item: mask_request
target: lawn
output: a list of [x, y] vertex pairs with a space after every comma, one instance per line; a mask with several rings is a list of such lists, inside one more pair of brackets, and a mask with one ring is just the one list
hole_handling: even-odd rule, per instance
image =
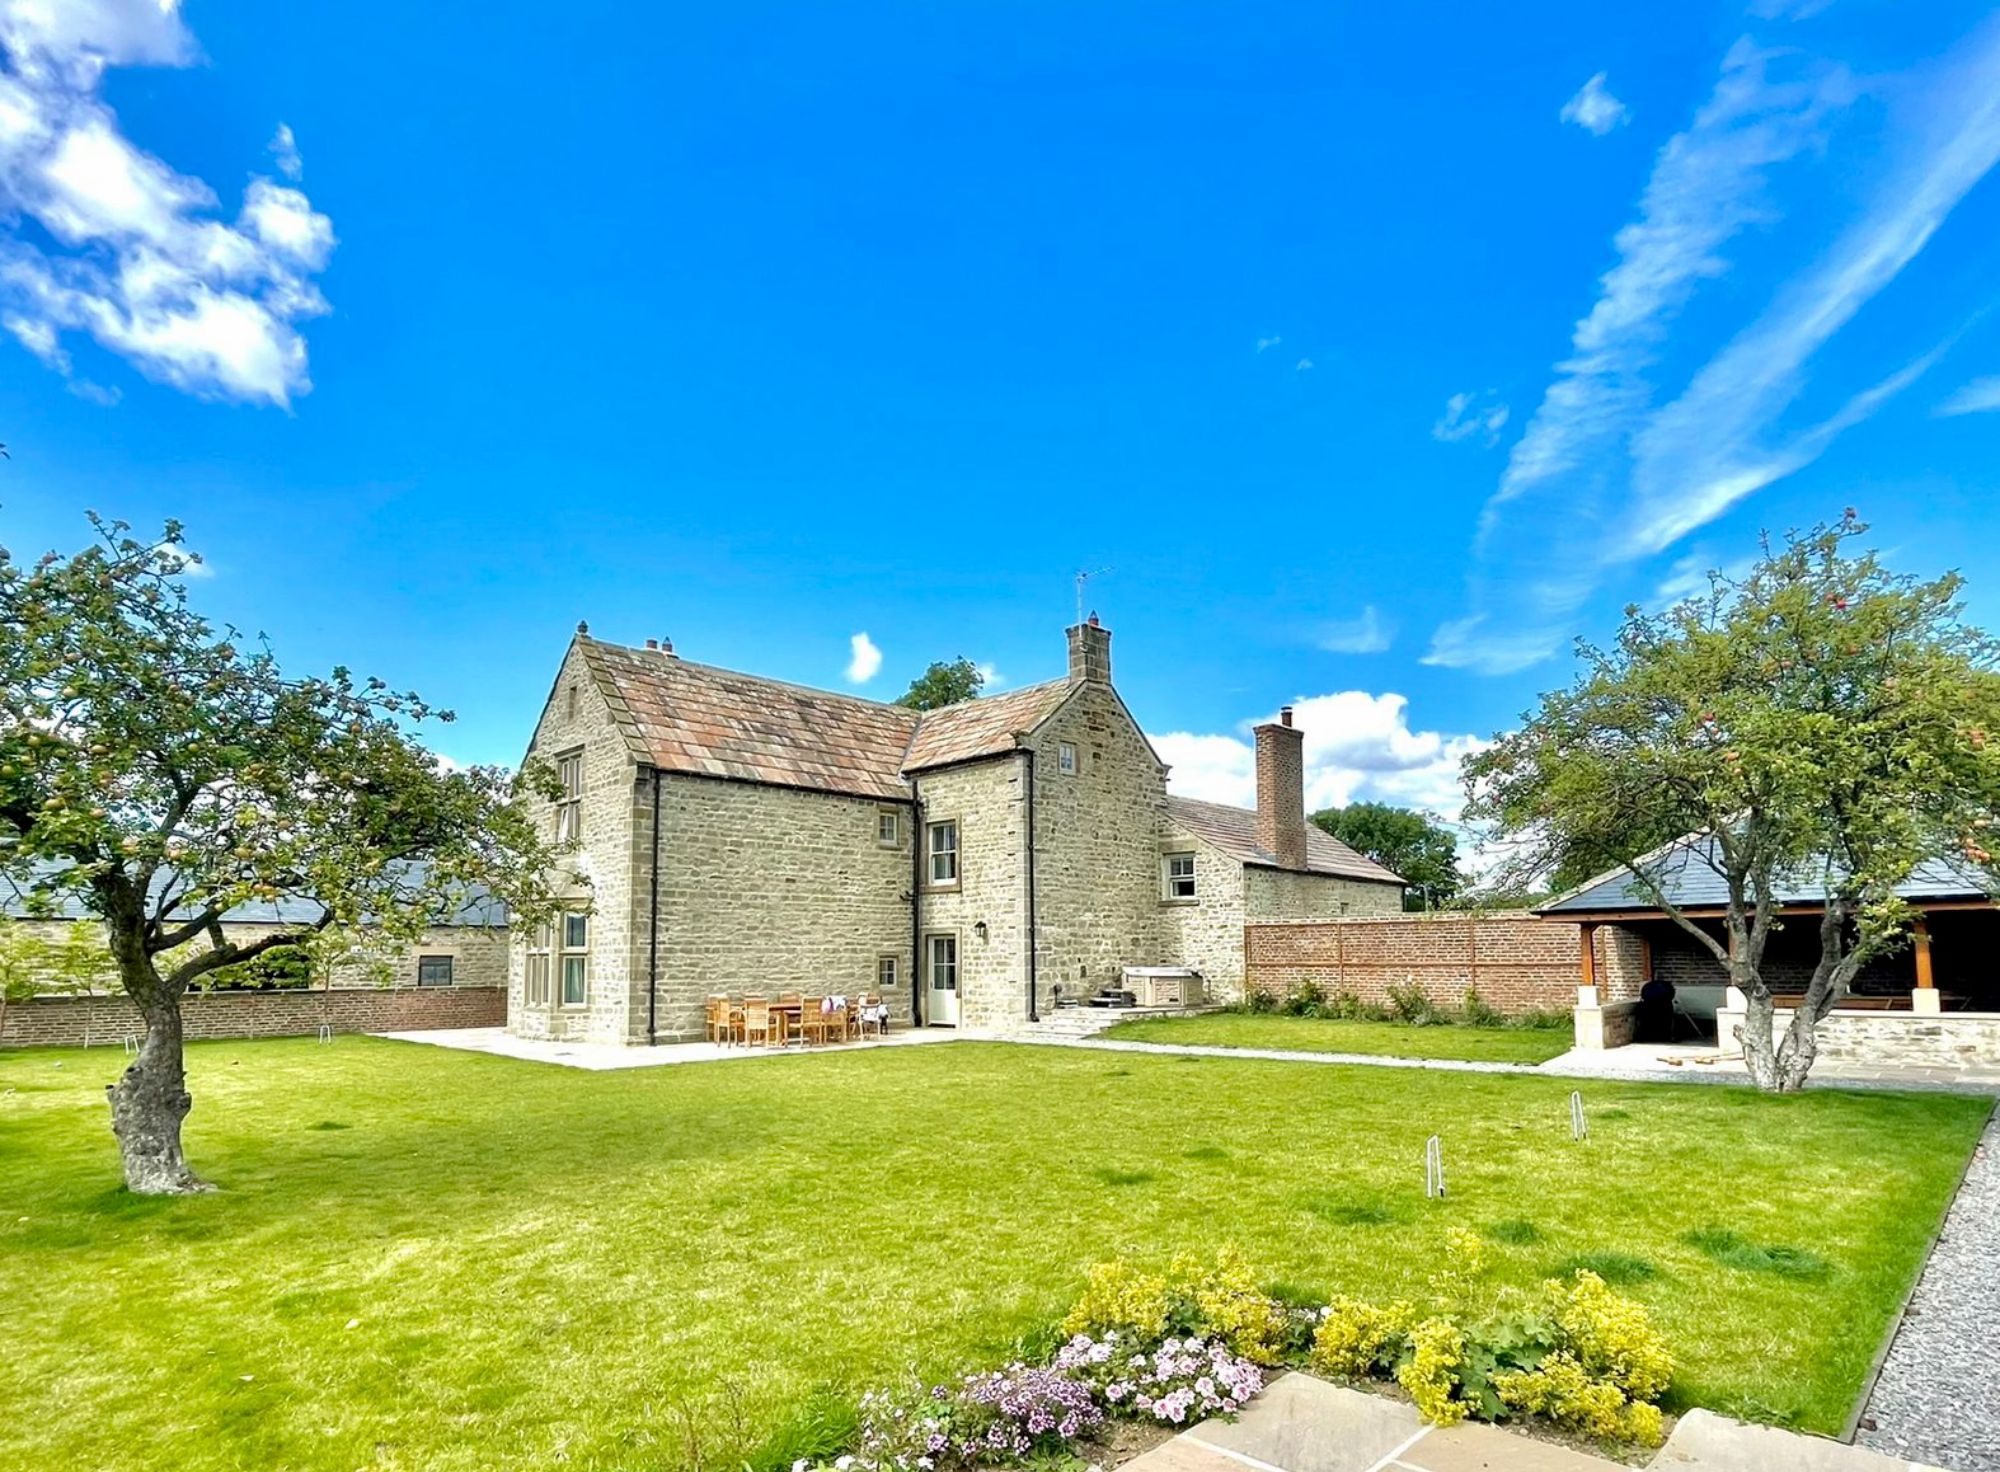
[[[1522, 1284], [1577, 1262], [1597, 1265], [1652, 1307], [1681, 1360], [1678, 1400], [1838, 1430], [1988, 1110], [1961, 1096], [1816, 1093], [1774, 1099], [1727, 1087], [1585, 1083], [1590, 1141], [1568, 1139], [1568, 1081], [966, 1043], [597, 1074], [349, 1036], [326, 1048], [304, 1041], [194, 1045], [190, 1154], [225, 1189], [204, 1199], [136, 1200], [119, 1190], [101, 1090], [121, 1062], [117, 1050], [0, 1055], [0, 1294], [9, 1321], [0, 1371], [0, 1466], [72, 1469], [663, 1468], [685, 1465], [692, 1423], [713, 1466], [788, 1460], [817, 1422], [871, 1382], [995, 1358], [1064, 1309], [1093, 1259], [1236, 1243], [1276, 1281], [1323, 1291], [1417, 1295], [1448, 1223], [1487, 1233], [1498, 1277]], [[1421, 1194], [1422, 1142], [1441, 1132], [1453, 1194], [1438, 1204]]]
[[1569, 1050], [1574, 1041], [1569, 1029], [1513, 1027], [1474, 1027], [1460, 1024], [1417, 1026], [1399, 1022], [1300, 1018], [1278, 1015], [1219, 1012], [1191, 1017], [1140, 1019], [1119, 1023], [1101, 1035], [1113, 1040], [1433, 1059], [1538, 1064]]

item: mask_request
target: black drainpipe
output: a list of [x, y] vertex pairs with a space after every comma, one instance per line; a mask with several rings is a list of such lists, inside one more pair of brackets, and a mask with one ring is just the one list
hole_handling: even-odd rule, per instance
[[912, 857], [911, 877], [912, 945], [911, 991], [913, 1027], [924, 1025], [921, 1009], [922, 975], [922, 942], [921, 897], [923, 891], [925, 831], [923, 821], [923, 810], [916, 777], [911, 777]]
[[1024, 758], [1026, 853], [1025, 857], [1027, 914], [1026, 919], [1027, 974], [1027, 1015], [1030, 1022], [1038, 1021], [1037, 975], [1035, 774], [1035, 751], [1031, 748], [1024, 748], [1022, 754]]
[[648, 1046], [657, 1046], [658, 933], [661, 785], [661, 770], [654, 766], [652, 773], [651, 827], [649, 940]]

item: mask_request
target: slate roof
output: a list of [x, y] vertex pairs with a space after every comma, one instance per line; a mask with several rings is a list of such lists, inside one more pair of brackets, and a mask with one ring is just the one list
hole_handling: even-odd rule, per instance
[[[1168, 815], [1188, 831], [1244, 864], [1282, 868], [1275, 854], [1258, 846], [1254, 810], [1181, 797], [1168, 797]], [[1398, 885], [1405, 883], [1399, 876], [1312, 824], [1307, 824], [1307, 872]]]
[[[1722, 908], [1728, 904], [1727, 884], [1706, 859], [1712, 851], [1713, 838], [1692, 837], [1671, 843], [1638, 863], [1677, 907], [1685, 909]], [[1620, 868], [1600, 876], [1536, 909], [1535, 913], [1545, 915], [1598, 912], [1659, 912], [1660, 908], [1628, 870]], [[1895, 892], [1906, 900], [1976, 899], [1989, 897], [1989, 888], [1977, 868], [1940, 857], [1923, 861]], [[1818, 905], [1825, 899], [1815, 871], [1780, 878], [1776, 895], [1782, 905]]]
[[640, 759], [662, 770], [871, 797], [907, 799], [909, 793], [898, 774], [919, 721], [918, 713], [904, 707], [818, 690], [695, 663], [655, 651], [631, 649], [581, 637], [578, 644]]
[[[11, 876], [0, 873], [0, 914], [10, 919], [83, 919], [91, 914], [72, 890], [61, 890], [50, 896], [50, 907], [31, 909], [24, 896], [33, 886], [33, 880], [24, 885]], [[221, 920], [228, 924], [263, 924], [310, 925], [318, 921], [324, 910], [316, 903], [284, 895], [275, 901], [257, 901], [226, 911]], [[482, 886], [470, 886], [459, 897], [452, 914], [435, 922], [442, 927], [506, 927], [508, 920], [506, 905]], [[42, 861], [35, 866], [40, 873], [52, 873], [65, 866], [55, 861]], [[153, 892], [158, 895], [172, 877], [163, 872], [155, 877]], [[418, 871], [419, 866], [413, 863], [402, 866], [405, 873]], [[186, 918], [186, 912], [176, 911], [172, 918]]]
[[1074, 688], [1064, 679], [947, 706], [923, 714], [902, 763], [904, 770], [918, 771], [1016, 748], [1015, 734], [1031, 731], [1058, 708]]

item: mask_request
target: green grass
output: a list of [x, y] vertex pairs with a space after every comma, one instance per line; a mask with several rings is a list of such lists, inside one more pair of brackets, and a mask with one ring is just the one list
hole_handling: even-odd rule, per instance
[[[713, 1467], [783, 1463], [842, 1433], [858, 1390], [900, 1375], [996, 1361], [1063, 1311], [1092, 1260], [1238, 1244], [1285, 1293], [1420, 1297], [1447, 1225], [1485, 1228], [1497, 1280], [1528, 1286], [1560, 1264], [1629, 1258], [1650, 1269], [1625, 1287], [1651, 1307], [1678, 1354], [1677, 1401], [1837, 1431], [1982, 1123], [1987, 1103], [1953, 1096], [1820, 1093], [1772, 1099], [1729, 1087], [1583, 1083], [1594, 1131], [1582, 1145], [1568, 1139], [1567, 1081], [965, 1043], [596, 1074], [345, 1036], [328, 1048], [304, 1041], [194, 1045], [191, 1158], [224, 1189], [203, 1199], [138, 1200], [119, 1190], [101, 1088], [122, 1062], [117, 1050], [0, 1055], [0, 1302], [8, 1306], [0, 1375], [0, 1466], [98, 1469], [662, 1469], [686, 1465], [692, 1435]], [[1453, 1195], [1443, 1204], [1423, 1199], [1422, 1142], [1442, 1133]], [[1805, 1249], [1827, 1265], [1816, 1278], [1754, 1268], [1740, 1254]]]
[[1431, 1059], [1539, 1064], [1569, 1050], [1574, 1039], [1567, 1029], [1512, 1027], [1484, 1028], [1457, 1024], [1418, 1026], [1398, 1022], [1298, 1018], [1278, 1015], [1220, 1012], [1191, 1017], [1140, 1019], [1115, 1024], [1100, 1036], [1125, 1041], [1337, 1053]]

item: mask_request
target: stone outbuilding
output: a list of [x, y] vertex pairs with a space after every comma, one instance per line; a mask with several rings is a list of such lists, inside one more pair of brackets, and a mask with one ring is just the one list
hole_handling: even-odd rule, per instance
[[1190, 969], [1213, 998], [1241, 993], [1245, 920], [1399, 912], [1402, 880], [1305, 821], [1301, 732], [1284, 716], [1257, 729], [1258, 806], [1255, 811], [1169, 797], [1164, 764], [1112, 683], [1110, 633], [1093, 617], [1069, 630], [1066, 677], [927, 712], [693, 663], [659, 640], [638, 648], [603, 643], [578, 626], [529, 746], [556, 767], [564, 793], [547, 818], [555, 835], [576, 845], [577, 905], [548, 928], [515, 937], [507, 1026], [523, 1036], [642, 1044], [698, 1037], [708, 995], [880, 994], [901, 1023], [998, 1029], [1122, 984], [1128, 967]]

